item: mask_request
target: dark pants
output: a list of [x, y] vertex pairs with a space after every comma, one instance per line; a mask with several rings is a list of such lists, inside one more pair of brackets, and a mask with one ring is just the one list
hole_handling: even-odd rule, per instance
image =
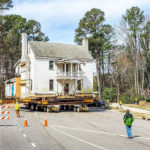
[[19, 110], [16, 110], [16, 117], [20, 117], [20, 113]]

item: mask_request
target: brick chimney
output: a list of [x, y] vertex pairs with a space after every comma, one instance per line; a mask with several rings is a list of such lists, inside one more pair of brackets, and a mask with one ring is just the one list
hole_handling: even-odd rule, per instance
[[27, 51], [28, 47], [27, 40], [27, 34], [26, 33], [22, 33], [22, 51], [21, 60], [24, 61], [26, 56], [27, 56]]
[[82, 46], [87, 48], [87, 51], [89, 47], [88, 40], [88, 39], [84, 38], [82, 41]]

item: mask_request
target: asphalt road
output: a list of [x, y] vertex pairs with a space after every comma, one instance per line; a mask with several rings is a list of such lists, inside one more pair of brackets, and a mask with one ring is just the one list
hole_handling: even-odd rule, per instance
[[[5, 121], [0, 119], [0, 150], [85, 150], [132, 150], [150, 150], [150, 121], [135, 119], [133, 126], [133, 135], [136, 136], [132, 139], [127, 139], [126, 134], [125, 127], [122, 120], [123, 114], [118, 112], [110, 111], [111, 110], [106, 111], [97, 109], [92, 109], [91, 112], [67, 112], [53, 113], [35, 112], [31, 112], [25, 109], [21, 109], [21, 118], [17, 119], [15, 116], [15, 112], [11, 108], [10, 119], [7, 123], [7, 129], [5, 126]], [[24, 127], [24, 120], [26, 116], [28, 123], [28, 127]], [[48, 121], [48, 127], [43, 126], [45, 117]]]

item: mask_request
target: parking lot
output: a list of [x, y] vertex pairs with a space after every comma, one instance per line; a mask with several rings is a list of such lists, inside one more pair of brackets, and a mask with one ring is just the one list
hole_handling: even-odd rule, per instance
[[[6, 129], [3, 121], [0, 121], [0, 145], [3, 150], [22, 150], [33, 149], [42, 150], [40, 149], [49, 150], [49, 149], [56, 150], [80, 150], [84, 149], [89, 150], [93, 150], [97, 149], [104, 150], [150, 150], [150, 121], [135, 119], [133, 126], [133, 139], [128, 139], [126, 136], [126, 132], [125, 127], [122, 119], [124, 114], [111, 110], [107, 110], [92, 108], [90, 108], [90, 112], [71, 112], [67, 111], [56, 113], [32, 112], [25, 109], [21, 109], [21, 118], [17, 119], [15, 116], [15, 112], [11, 108], [10, 119], [7, 123], [8, 125]], [[24, 122], [25, 116], [28, 122], [28, 127], [24, 127]], [[48, 122], [48, 127], [43, 126], [45, 118]]]

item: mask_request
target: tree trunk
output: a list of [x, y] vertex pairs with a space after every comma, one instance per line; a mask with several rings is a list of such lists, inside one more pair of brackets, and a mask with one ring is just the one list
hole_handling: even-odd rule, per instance
[[98, 88], [99, 100], [101, 100], [101, 81], [100, 76], [101, 78], [100, 66], [100, 62], [97, 58], [96, 62], [96, 66], [97, 76]]
[[110, 73], [110, 69], [109, 71], [110, 67], [110, 53], [109, 51], [108, 58], [108, 76]]
[[137, 94], [139, 95], [140, 90], [139, 89], [139, 77], [138, 64], [137, 57], [136, 59], [136, 78], [137, 84], [136, 82], [137, 86]]
[[145, 96], [144, 93], [144, 86], [145, 74], [143, 69], [142, 76], [142, 80], [141, 93], [140, 94]]
[[117, 81], [117, 103], [119, 103], [120, 95], [120, 90], [119, 81]]
[[134, 77], [135, 87], [135, 91], [137, 94], [137, 78], [136, 74], [137, 76], [136, 72], [136, 68], [134, 71]]

